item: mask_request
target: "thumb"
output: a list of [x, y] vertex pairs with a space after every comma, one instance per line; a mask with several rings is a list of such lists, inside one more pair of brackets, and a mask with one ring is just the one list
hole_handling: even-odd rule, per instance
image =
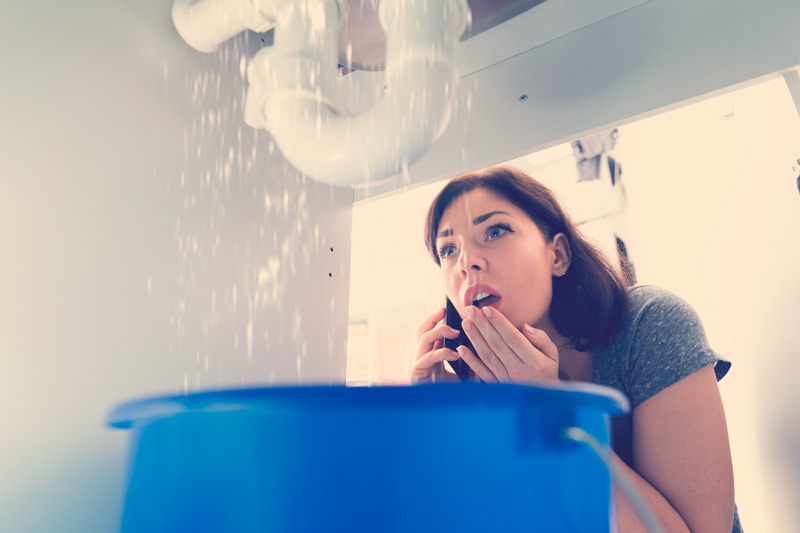
[[533, 346], [543, 353], [547, 357], [555, 362], [559, 362], [559, 355], [558, 348], [545, 331], [526, 324], [523, 326], [523, 333]]

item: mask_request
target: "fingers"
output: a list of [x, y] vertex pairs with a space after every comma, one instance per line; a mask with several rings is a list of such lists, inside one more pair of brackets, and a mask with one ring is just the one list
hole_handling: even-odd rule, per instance
[[445, 360], [455, 361], [459, 358], [458, 354], [451, 350], [442, 348], [444, 339], [455, 339], [460, 336], [460, 332], [441, 323], [446, 311], [442, 308], [426, 318], [417, 331], [418, 348], [415, 357], [415, 362], [410, 371], [410, 378], [412, 383], [424, 383], [431, 382], [435, 376], [443, 377], [444, 369], [442, 363]]
[[465, 346], [462, 345], [457, 348], [458, 353], [464, 362], [466, 362], [479, 378], [486, 383], [498, 383], [499, 381], [496, 375], [488, 368], [484, 362]]
[[[488, 307], [480, 309], [470, 305], [466, 310], [467, 315], [472, 318], [466, 318], [462, 323], [462, 327], [472, 343], [475, 351], [482, 361], [500, 381], [507, 381], [509, 377], [509, 369], [514, 366], [520, 366], [522, 362], [509, 344], [510, 340], [519, 345], [521, 340], [524, 344], [529, 344], [521, 334], [503, 317], [496, 311], [488, 311]], [[499, 332], [487, 317], [487, 313], [495, 319], [502, 330], [505, 325], [510, 331], [506, 332], [507, 339]], [[514, 334], [519, 339], [514, 339]]]
[[[506, 344], [512, 353], [524, 364], [533, 365], [542, 362], [542, 355], [553, 361], [558, 362], [558, 349], [543, 330], [538, 330], [528, 325], [523, 326], [523, 334], [500, 313], [494, 308], [488, 306], [483, 308], [481, 314], [492, 327], [487, 329], [487, 341], [491, 347], [497, 344]], [[509, 358], [507, 362], [515, 365], [516, 360]], [[536, 350], [531, 350], [532, 345]]]
[[416, 335], [417, 343], [419, 343], [421, 336], [432, 329], [444, 318], [445, 312], [445, 308], [443, 307], [438, 310], [425, 319], [425, 321], [421, 324], [417, 330]]
[[490, 306], [479, 309], [471, 306], [467, 308], [468, 318], [464, 320], [463, 326], [473, 345], [477, 356], [488, 370], [500, 381], [525, 382], [540, 379], [557, 379], [558, 359], [558, 349], [545, 332], [525, 326], [522, 333], [499, 312]]
[[443, 324], [439, 324], [421, 334], [418, 343], [418, 350], [416, 355], [416, 359], [419, 359], [429, 352], [434, 349], [435, 342], [445, 339], [455, 339], [460, 336], [460, 332]]
[[442, 323], [445, 312], [441, 309], [429, 316], [417, 330], [418, 350], [411, 372], [411, 383], [428, 383], [443, 370], [443, 360], [454, 361], [461, 357], [482, 381], [489, 383], [504, 382], [530, 382], [545, 379], [558, 380], [559, 351], [545, 331], [526, 325], [520, 331], [495, 309], [489, 306], [479, 309], [470, 305], [466, 310], [468, 316], [462, 321], [462, 325], [473, 346], [473, 351], [461, 345], [457, 353], [443, 347], [444, 339], [457, 339], [461, 333]]
[[416, 361], [411, 370], [410, 377], [412, 383], [423, 383], [430, 382], [434, 367], [444, 361], [454, 361], [459, 359], [459, 354], [447, 348], [437, 348], [425, 354]]
[[554, 342], [549, 337], [545, 331], [540, 329], [536, 329], [526, 324], [523, 328], [523, 332], [530, 343], [549, 359], [557, 363], [559, 362], [559, 355], [558, 348]]

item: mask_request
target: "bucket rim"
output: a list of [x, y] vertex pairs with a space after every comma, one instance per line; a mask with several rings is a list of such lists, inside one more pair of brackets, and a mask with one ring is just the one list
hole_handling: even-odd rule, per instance
[[588, 383], [556, 383], [542, 382], [534, 385], [470, 383], [366, 387], [348, 387], [344, 385], [309, 385], [210, 390], [180, 395], [155, 396], [126, 402], [115, 407], [107, 416], [106, 423], [113, 428], [126, 429], [187, 412], [222, 412], [258, 409], [265, 410], [288, 410], [348, 408], [365, 410], [398, 407], [407, 408], [460, 407], [516, 404], [525, 405], [543, 402], [556, 402], [559, 408], [593, 408], [602, 410], [611, 416], [630, 412], [630, 402], [620, 391], [609, 387]]

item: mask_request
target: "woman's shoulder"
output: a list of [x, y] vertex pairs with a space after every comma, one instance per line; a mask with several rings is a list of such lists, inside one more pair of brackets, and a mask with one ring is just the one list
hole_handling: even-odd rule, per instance
[[635, 285], [629, 288], [631, 308], [638, 308], [655, 305], [682, 304], [688, 305], [683, 299], [674, 293], [664, 288], [654, 285], [640, 284], [642, 285]]
[[657, 358], [664, 353], [671, 353], [676, 364], [678, 360], [720, 363], [715, 368], [719, 380], [729, 371], [730, 363], [723, 359], [710, 348], [702, 321], [696, 310], [685, 299], [666, 289], [652, 285], [637, 285], [630, 288], [630, 304], [627, 322], [629, 341], [637, 346], [637, 350]]
[[635, 285], [629, 289], [630, 299], [627, 315], [629, 325], [638, 324], [643, 321], [650, 322], [654, 321], [659, 322], [667, 321], [671, 322], [677, 320], [682, 322], [687, 321], [694, 323], [700, 323], [699, 315], [688, 302], [676, 294], [666, 289], [653, 285]]
[[635, 407], [665, 388], [709, 364], [715, 364], [716, 379], [722, 379], [731, 364], [721, 359], [710, 347], [699, 315], [687, 301], [667, 289], [651, 285], [637, 285], [630, 288], [630, 300], [625, 323], [617, 332], [595, 355], [593, 372], [596, 383], [616, 387], [627, 395]]
[[699, 315], [687, 301], [667, 289], [652, 285], [637, 285], [630, 288], [630, 302], [627, 314], [626, 326], [627, 332], [640, 338], [650, 338], [656, 335], [661, 341], [670, 336], [670, 333], [684, 337], [688, 334], [705, 336]]

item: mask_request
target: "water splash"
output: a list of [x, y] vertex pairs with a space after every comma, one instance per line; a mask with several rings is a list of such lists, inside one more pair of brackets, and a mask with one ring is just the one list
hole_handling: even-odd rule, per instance
[[[331, 190], [315, 188], [284, 161], [269, 135], [242, 124], [247, 62], [252, 53], [246, 33], [212, 55], [202, 56], [201, 67], [183, 73], [176, 67], [169, 69], [171, 80], [183, 79], [184, 102], [191, 113], [179, 141], [183, 151], [183, 166], [168, 186], [178, 207], [172, 229], [175, 241], [178, 294], [169, 320], [173, 333], [170, 352], [176, 367], [176, 389], [186, 392], [219, 387], [298, 381], [308, 374], [309, 330], [302, 302], [296, 295], [312, 276], [328, 276], [333, 269], [320, 273], [323, 253], [328, 252], [330, 231], [320, 221], [321, 192]], [[338, 202], [331, 191], [327, 201], [333, 206]]]

